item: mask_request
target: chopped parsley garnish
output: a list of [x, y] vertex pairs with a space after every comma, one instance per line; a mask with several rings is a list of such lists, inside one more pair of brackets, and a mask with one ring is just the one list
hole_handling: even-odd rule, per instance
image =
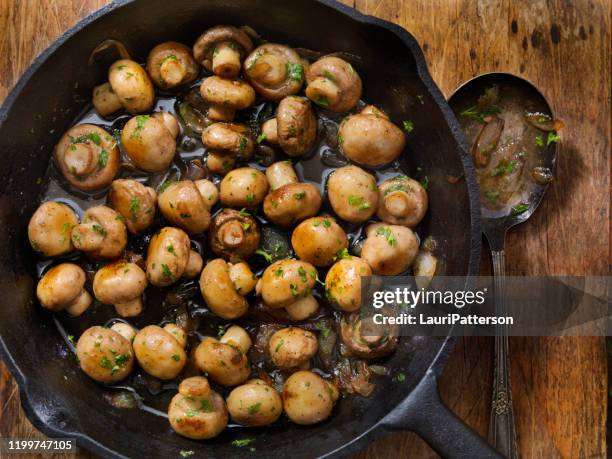
[[282, 276], [284, 272], [282, 266], [279, 266], [275, 271], [274, 273], [276, 277], [280, 277]]
[[329, 105], [329, 101], [327, 97], [322, 95], [318, 95], [320, 96], [317, 96], [315, 102], [319, 105], [323, 106], [324, 107], [328, 107]]
[[331, 331], [327, 326], [326, 322], [322, 320], [316, 323], [315, 322], [315, 326], [321, 333], [321, 335], [324, 339], [328, 337]]
[[255, 251], [255, 255], [256, 254], [263, 256], [268, 263], [272, 263], [272, 256], [269, 254], [264, 250], [260, 248]]
[[290, 288], [292, 296], [296, 297], [299, 296], [299, 293], [297, 285], [293, 284], [290, 284]]
[[304, 77], [304, 69], [302, 65], [297, 63], [287, 62], [286, 66], [286, 70], [287, 74], [291, 80], [298, 82], [302, 82]]
[[165, 64], [166, 62], [171, 60], [178, 61], [178, 59], [176, 55], [174, 54], [170, 54], [164, 58], [161, 63], [160, 66]]
[[130, 139], [140, 139], [141, 137], [141, 132], [144, 127], [146, 123], [149, 119], [151, 115], [139, 115], [135, 117], [136, 119], [136, 126], [134, 130], [130, 136]]
[[181, 457], [185, 458], [193, 456], [195, 454], [194, 451], [190, 450], [181, 450], [179, 453]]
[[75, 344], [75, 339], [74, 335], [68, 335], [67, 337], [70, 343]]
[[241, 447], [246, 446], [256, 440], [253, 438], [244, 438], [242, 439], [238, 439], [231, 442], [232, 445], [237, 447]]
[[97, 224], [93, 224], [92, 227], [93, 231], [105, 237], [107, 236], [107, 232], [101, 225]]
[[298, 269], [298, 273], [301, 278], [301, 279], [303, 282], [307, 282], [307, 274], [305, 269], [301, 266]]
[[191, 218], [192, 216], [191, 214], [187, 213], [180, 213], [180, 218], [187, 219], [187, 218]]
[[242, 217], [246, 217], [252, 215], [244, 208], [242, 208], [239, 213], [240, 216]]
[[247, 146], [247, 138], [243, 136], [241, 136], [239, 140], [239, 147], [240, 153], [243, 153], [245, 150]]
[[425, 176], [420, 182], [422, 186], [425, 190], [427, 190], [429, 186], [429, 180], [427, 176]]
[[365, 210], [370, 208], [370, 204], [363, 198], [365, 197], [359, 196], [349, 195], [348, 200], [349, 205], [356, 207], [360, 210]]
[[553, 132], [549, 132], [547, 138], [546, 144], [548, 147], [551, 143], [555, 143], [560, 140], [560, 138], [557, 134]]
[[248, 409], [248, 414], [251, 415], [258, 413], [261, 407], [261, 402], [258, 402], [258, 403], [248, 406], [247, 411]]
[[344, 259], [351, 259], [351, 256], [347, 248], [342, 248], [337, 252], [333, 259], [334, 261]]
[[162, 273], [163, 277], [169, 280], [174, 280], [174, 277], [170, 269], [167, 264], [162, 264]]
[[98, 160], [98, 167], [101, 169], [107, 166], [108, 160], [109, 155], [107, 151], [108, 150], [102, 149], [99, 155]]
[[298, 200], [302, 200], [306, 195], [306, 193], [305, 191], [301, 191], [303, 192], [295, 193], [293, 195], [294, 199]]
[[247, 203], [252, 204], [255, 202], [255, 197], [254, 193], [249, 193], [248, 195], [247, 193], [246, 199]]
[[404, 382], [406, 378], [405, 374], [400, 372], [395, 377], [394, 375], [393, 381], [398, 382]]
[[134, 220], [137, 218], [138, 214], [140, 211], [140, 201], [138, 197], [132, 197], [130, 201], [130, 206], [129, 208], [131, 216], [131, 219]]
[[110, 369], [112, 368], [112, 364], [110, 360], [105, 356], [103, 356], [100, 361], [99, 366], [106, 369]]
[[69, 136], [70, 142], [72, 144], [89, 143], [91, 142], [99, 146], [101, 143], [101, 139], [100, 137], [97, 133], [93, 132], [88, 134], [83, 134], [76, 137], [77, 138]]
[[167, 251], [175, 256], [177, 256], [176, 252], [172, 244], [170, 244], [166, 247], [167, 249]]
[[386, 239], [388, 244], [392, 247], [394, 247], [396, 242], [396, 241], [395, 237], [392, 231], [387, 227], [382, 226], [384, 227], [379, 227], [376, 232], [377, 235], [382, 236]]
[[519, 215], [527, 211], [530, 207], [529, 203], [521, 203], [512, 207], [512, 214], [515, 215]]
[[248, 230], [251, 226], [251, 224], [249, 223], [241, 223], [241, 226], [244, 231], [248, 231]]
[[174, 360], [177, 361], [177, 362], [181, 360], [180, 356], [178, 354], [174, 354], [170, 357]]
[[338, 140], [337, 138], [338, 144], [340, 147], [344, 142], [344, 138], [340, 135], [338, 135]]
[[202, 399], [200, 402], [200, 408], [203, 412], [208, 413], [212, 412], [214, 410], [210, 401], [206, 399]]
[[489, 116], [499, 113], [500, 109], [497, 107], [492, 105], [482, 110], [480, 110], [475, 106], [470, 107], [461, 112], [460, 115], [469, 118], [477, 120], [482, 123], [485, 123], [484, 119]]
[[507, 161], [502, 159], [495, 168], [493, 168], [490, 174], [493, 177], [500, 176], [508, 173], [508, 174], [513, 172], [516, 165], [516, 160]]
[[283, 346], [284, 342], [284, 339], [281, 338], [281, 339], [275, 348], [275, 353], [279, 351], [279, 349]]
[[544, 146], [544, 140], [542, 136], [541, 135], [537, 135], [535, 139], [535, 144], [538, 146]]
[[403, 130], [404, 130], [406, 134], [408, 134], [412, 132], [414, 128], [414, 124], [412, 121], [408, 120], [404, 120], [403, 123]]
[[260, 144], [267, 139], [267, 137], [265, 133], [261, 133], [257, 138], [256, 141], [259, 145]]
[[174, 180], [170, 180], [168, 179], [163, 182], [159, 189], [159, 193], [161, 194], [162, 193], [167, 189], [170, 184], [174, 182]]
[[325, 228], [329, 228], [331, 227], [331, 223], [328, 219], [324, 219], [322, 222], [322, 223]]

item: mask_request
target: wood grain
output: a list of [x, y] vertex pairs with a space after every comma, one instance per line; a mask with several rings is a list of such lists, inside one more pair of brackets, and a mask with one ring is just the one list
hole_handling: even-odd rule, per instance
[[[360, 0], [343, 2], [363, 12], [398, 23], [411, 32], [421, 44], [434, 79], [447, 97], [463, 82], [478, 74], [493, 71], [511, 72], [529, 79], [542, 91], [567, 127], [562, 131], [555, 181], [542, 205], [528, 223], [510, 231], [507, 240], [507, 270], [509, 274], [609, 274], [612, 257], [610, 234], [610, 180], [611, 6], [609, 0]], [[522, 457], [606, 457], [607, 374], [605, 340], [594, 338], [511, 338], [512, 379], [520, 447]], [[101, 0], [0, 0], [0, 99], [4, 98], [31, 60], [77, 20], [108, 2]], [[483, 338], [461, 339], [445, 370], [440, 389], [443, 398], [462, 419], [483, 434], [487, 433], [493, 341]], [[0, 363], [0, 436], [41, 437], [22, 414], [14, 381]], [[362, 458], [403, 457], [437, 457], [415, 434], [403, 433], [374, 443], [356, 457]], [[489, 272], [490, 259], [483, 254], [483, 272]]]

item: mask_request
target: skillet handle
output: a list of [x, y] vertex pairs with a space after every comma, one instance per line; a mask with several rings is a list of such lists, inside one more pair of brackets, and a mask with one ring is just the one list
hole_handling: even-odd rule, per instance
[[437, 376], [430, 370], [425, 377], [401, 404], [383, 420], [383, 426], [389, 430], [412, 430], [422, 438], [443, 458], [462, 459], [499, 458], [503, 457], [482, 438], [444, 405], [439, 396], [437, 385]]

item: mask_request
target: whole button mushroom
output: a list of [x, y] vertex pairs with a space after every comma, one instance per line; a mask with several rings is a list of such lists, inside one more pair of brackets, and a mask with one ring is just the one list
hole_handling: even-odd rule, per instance
[[303, 298], [309, 297], [316, 283], [317, 275], [316, 268], [309, 263], [300, 260], [287, 259], [276, 262], [268, 266], [264, 272], [257, 286], [257, 292], [262, 298], [266, 305], [272, 308], [284, 308]]
[[348, 239], [343, 229], [336, 223], [335, 219], [325, 216], [320, 216], [308, 219], [299, 224], [294, 230], [292, 234], [291, 241], [294, 251], [299, 258], [318, 267], [322, 267], [331, 265], [342, 251], [348, 248]]
[[85, 312], [91, 304], [92, 300], [91, 296], [84, 287], [86, 279], [85, 272], [77, 265], [70, 263], [63, 263], [49, 269], [43, 276], [38, 283], [36, 292], [41, 305], [45, 308], [52, 311], [57, 311], [64, 310], [73, 316], [78, 316]]
[[289, 96], [281, 100], [278, 106], [276, 119], [277, 129], [277, 139], [278, 143], [287, 155], [293, 157], [301, 156], [311, 150], [315, 143], [317, 136], [317, 120], [310, 103], [307, 99], [295, 96]]
[[112, 206], [123, 218], [129, 232], [136, 235], [140, 234], [151, 225], [155, 217], [157, 200], [157, 193], [150, 187], [148, 187], [135, 180], [127, 179], [117, 179], [112, 182], [109, 192], [109, 200]]
[[210, 227], [209, 234], [209, 244], [213, 253], [231, 262], [236, 262], [247, 258], [256, 251], [259, 246], [261, 236], [259, 226], [256, 220], [251, 215], [244, 211], [240, 211], [225, 208], [215, 216]]
[[417, 181], [406, 176], [400, 175], [382, 182], [379, 188], [380, 197], [377, 211], [377, 215], [383, 222], [391, 224], [412, 227], [416, 226], [424, 217], [428, 207], [428, 197], [425, 188]]
[[106, 384], [116, 383], [126, 378], [132, 370], [134, 363], [134, 354], [131, 343], [117, 331], [100, 326], [92, 326], [81, 335], [76, 345], [77, 357], [81, 368], [88, 376], [97, 381]]
[[331, 267], [326, 276], [325, 282], [326, 294], [329, 301], [343, 311], [355, 311], [360, 309], [362, 303], [361, 290], [362, 286], [361, 277], [372, 275], [372, 271], [369, 265], [363, 259], [352, 256], [338, 261]]
[[89, 258], [96, 259], [109, 259], [118, 258], [122, 253], [127, 243], [127, 232], [126, 227], [121, 216], [112, 209], [106, 206], [95, 206], [87, 210], [84, 214], [81, 223], [75, 226], [72, 230], [72, 241], [76, 249], [86, 253]]
[[168, 419], [173, 430], [179, 434], [190, 439], [199, 440], [212, 438], [220, 434], [228, 424], [228, 412], [223, 398], [216, 392], [211, 389], [207, 379], [201, 376], [194, 376], [185, 379], [179, 384], [178, 392], [172, 399], [168, 408]]
[[418, 241], [412, 230], [403, 226], [381, 224], [377, 223], [368, 226], [366, 230], [366, 236], [361, 253], [361, 257], [371, 267], [374, 274], [381, 275], [398, 275], [408, 269], [412, 263], [418, 251]]
[[232, 419], [239, 424], [251, 427], [256, 427], [268, 425], [273, 423], [279, 418], [282, 413], [282, 400], [278, 392], [272, 387], [261, 379], [254, 379], [248, 381], [243, 385], [237, 387], [232, 390], [227, 398], [227, 407]]
[[254, 48], [251, 39], [245, 32], [238, 28], [226, 25], [220, 25], [211, 28], [204, 32], [197, 40], [193, 48], [193, 52], [196, 59], [200, 64], [208, 70], [221, 77], [228, 78], [235, 78], [240, 74], [241, 66], [241, 62], [248, 53]]
[[195, 360], [196, 366], [202, 371], [208, 374], [209, 378], [220, 385], [227, 386], [235, 386], [240, 384], [247, 380], [251, 372], [247, 355], [247, 353], [252, 343], [245, 330], [237, 326], [232, 326], [229, 330], [234, 329], [229, 338], [224, 339], [225, 335], [219, 340], [211, 337], [205, 337], [197, 347], [193, 355]]
[[68, 253], [74, 250], [71, 238], [71, 232], [73, 227], [78, 224], [78, 218], [74, 211], [68, 206], [62, 203], [52, 201], [48, 201], [40, 205], [34, 213], [31, 218], [28, 225], [28, 235], [30, 243], [33, 249], [43, 255], [48, 257], [52, 257]]
[[192, 234], [200, 234], [209, 228], [211, 221], [209, 202], [210, 201], [201, 194], [197, 184], [189, 180], [185, 180], [171, 183], [158, 195], [158, 203], [160, 211], [166, 220]]
[[199, 68], [197, 63], [194, 59], [189, 48], [181, 43], [170, 41], [159, 44], [150, 51], [147, 60], [147, 69], [152, 80], [156, 86], [162, 89], [172, 89], [190, 83], [196, 79], [199, 72]]
[[364, 222], [371, 218], [377, 208], [379, 196], [375, 178], [364, 170], [356, 166], [350, 165], [336, 169], [329, 177], [327, 184], [328, 195], [330, 203], [335, 213], [342, 219], [349, 222], [356, 223]]
[[[172, 227], [164, 227], [152, 237], [147, 250], [146, 269], [146, 275], [149, 282], [153, 285], [160, 287], [165, 287], [177, 281], [182, 277], [195, 277], [202, 260], [200, 254], [190, 249], [190, 240], [188, 235], [180, 229]], [[189, 265], [196, 264], [196, 267]], [[191, 260], [193, 256], [195, 259]]]
[[108, 264], [98, 270], [95, 275], [93, 283], [94, 296], [102, 303], [107, 304], [114, 305], [117, 313], [122, 317], [131, 317], [139, 315], [142, 311], [143, 305], [141, 296], [147, 286], [147, 282], [145, 272], [136, 264], [121, 260]]
[[311, 371], [299, 371], [292, 374], [286, 381], [284, 385], [282, 394], [284, 411], [292, 422], [302, 425], [311, 425], [322, 421], [330, 416], [335, 402], [338, 397], [338, 390], [330, 383]]
[[236, 110], [243, 110], [253, 105], [255, 101], [255, 92], [249, 84], [239, 79], [227, 79], [216, 76], [212, 76], [203, 80], [200, 86], [200, 94], [202, 98], [210, 107], [208, 115], [209, 119], [216, 119], [224, 121], [232, 121]]
[[244, 76], [260, 95], [269, 100], [278, 101], [289, 95], [297, 94], [301, 90], [304, 79], [304, 63], [296, 51], [287, 46], [272, 43], [268, 43], [258, 47], [249, 54], [244, 63]]
[[391, 122], [384, 113], [372, 106], [367, 106], [361, 113], [349, 116], [342, 121], [338, 134], [338, 143], [343, 154], [350, 159], [360, 164], [372, 167], [380, 166], [394, 161], [404, 149], [406, 141], [404, 133], [401, 129]]
[[243, 262], [234, 264], [228, 263], [221, 258], [209, 261], [202, 271], [200, 278], [200, 290], [206, 304], [214, 314], [224, 319], [233, 320], [246, 314], [249, 306], [245, 297], [255, 287], [256, 279], [247, 263]]
[[157, 378], [164, 380], [170, 380], [175, 378], [181, 371], [185, 365], [187, 360], [187, 356], [182, 345], [172, 334], [160, 327], [155, 325], [149, 325], [140, 330], [136, 335], [133, 342], [134, 353], [140, 367], [147, 373]]
[[330, 56], [325, 56], [318, 60], [310, 66], [306, 74], [307, 87], [306, 92], [307, 97], [315, 103], [320, 106], [334, 112], [347, 112], [356, 106], [361, 96], [362, 90], [362, 83], [360, 77], [351, 65], [351, 64], [338, 57]]
[[[141, 113], [151, 111], [155, 100], [155, 94], [153, 85], [146, 71], [138, 63], [128, 59], [122, 59], [113, 63], [109, 69], [108, 76], [108, 81], [114, 93], [117, 97], [122, 107], [129, 113]], [[94, 106], [96, 106], [96, 101], [94, 96]]]
[[130, 119], [125, 125], [121, 134], [121, 138], [124, 151], [130, 159], [134, 166], [147, 172], [161, 172], [168, 168], [174, 157], [176, 150], [176, 139], [180, 130], [175, 117], [169, 114], [158, 113], [154, 115], [138, 115]]
[[319, 190], [312, 184], [299, 182], [291, 164], [286, 161], [273, 164], [267, 168], [266, 175], [272, 191], [264, 198], [263, 209], [266, 217], [273, 223], [279, 226], [287, 227], [309, 217], [316, 215], [320, 208], [322, 202]]
[[307, 363], [317, 353], [318, 347], [317, 337], [312, 332], [296, 327], [290, 327], [279, 330], [272, 335], [268, 343], [268, 351], [274, 364], [279, 368], [285, 369], [299, 367]]
[[399, 329], [399, 325], [379, 324], [375, 323], [372, 316], [362, 318], [359, 313], [353, 313], [347, 318], [343, 318], [341, 322], [341, 333], [342, 341], [350, 351], [350, 353], [359, 357], [367, 359], [382, 357], [391, 353], [395, 350], [398, 338]]
[[238, 208], [257, 206], [262, 203], [269, 189], [268, 183], [265, 174], [258, 170], [250, 167], [244, 167], [235, 169], [226, 175], [221, 182], [220, 187], [220, 200], [222, 204], [229, 207]]
[[119, 151], [116, 143], [110, 134], [100, 127], [90, 124], [79, 124], [67, 130], [54, 148], [54, 159], [62, 175], [71, 185], [80, 190], [89, 191], [105, 187], [113, 180], [119, 169]]

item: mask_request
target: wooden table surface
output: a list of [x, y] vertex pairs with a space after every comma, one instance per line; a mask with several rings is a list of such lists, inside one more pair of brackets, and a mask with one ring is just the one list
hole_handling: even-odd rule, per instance
[[[344, 0], [360, 11], [401, 24], [417, 38], [425, 53], [433, 78], [448, 97], [459, 84], [478, 74], [493, 71], [513, 72], [530, 80], [547, 96], [557, 116], [567, 124], [561, 135], [556, 177], [542, 205], [528, 223], [511, 231], [507, 239], [507, 273], [527, 275], [543, 274], [596, 275], [609, 274], [612, 249], [610, 242], [610, 186], [611, 6], [609, 0]], [[511, 338], [511, 373], [521, 455], [525, 457], [606, 457], [607, 373], [605, 339], [594, 338]], [[103, 0], [0, 0], [0, 101], [5, 97], [32, 59], [75, 22], [108, 2]], [[482, 434], [486, 435], [490, 402], [492, 338], [461, 339], [445, 370], [440, 389], [443, 398], [460, 417]], [[20, 407], [17, 386], [0, 361], [0, 437], [42, 437], [26, 419]], [[359, 457], [436, 457], [435, 453], [413, 433], [401, 433], [370, 445]], [[490, 258], [483, 254], [483, 272], [489, 272]]]

